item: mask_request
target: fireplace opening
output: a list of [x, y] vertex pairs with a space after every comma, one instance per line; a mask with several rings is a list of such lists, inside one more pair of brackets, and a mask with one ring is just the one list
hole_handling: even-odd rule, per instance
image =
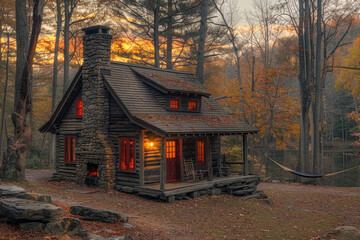
[[98, 185], [99, 180], [98, 165], [96, 164], [88, 163], [87, 165], [87, 169], [86, 173], [85, 182], [87, 185]]

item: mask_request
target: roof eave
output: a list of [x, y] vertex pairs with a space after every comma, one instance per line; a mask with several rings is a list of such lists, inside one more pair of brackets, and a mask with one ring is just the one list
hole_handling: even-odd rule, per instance
[[253, 134], [257, 134], [258, 132], [258, 130], [254, 130], [246, 131], [247, 130], [241, 131], [213, 131], [209, 130], [211, 131], [201, 132], [167, 132], [166, 135], [190, 135], [188, 136], [195, 135], [232, 135], [236, 135]]
[[70, 94], [74, 89], [74, 88], [81, 77], [82, 70], [82, 66], [81, 66], [78, 71], [66, 92], [48, 121], [42, 126], [38, 129], [41, 133], [48, 132], [51, 127], [57, 120], [62, 110], [70, 95]]
[[207, 98], [209, 98], [211, 94], [202, 92], [194, 91], [189, 91], [178, 89], [172, 89], [168, 88], [167, 91], [167, 93], [171, 93], [173, 92], [183, 94], [191, 94], [196, 95], [203, 96]]

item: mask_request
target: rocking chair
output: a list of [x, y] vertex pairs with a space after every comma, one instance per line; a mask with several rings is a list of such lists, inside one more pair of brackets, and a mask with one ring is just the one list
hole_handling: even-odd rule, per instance
[[194, 166], [192, 159], [184, 159], [184, 166], [186, 178], [186, 180], [191, 181], [199, 180], [203, 179], [203, 172], [200, 170], [195, 171]]

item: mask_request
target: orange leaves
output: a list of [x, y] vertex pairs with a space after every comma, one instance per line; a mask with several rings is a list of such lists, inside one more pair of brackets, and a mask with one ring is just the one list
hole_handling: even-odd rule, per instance
[[289, 62], [276, 66], [272, 66], [268, 69], [262, 68], [256, 72], [257, 77], [253, 92], [250, 81], [244, 81], [243, 91], [241, 94], [239, 87], [233, 87], [232, 94], [236, 95], [231, 100], [232, 105], [239, 105], [239, 101], [244, 100], [244, 106], [245, 118], [252, 124], [259, 128], [259, 137], [263, 139], [266, 135], [270, 140], [270, 146], [279, 149], [283, 149], [289, 147], [297, 147], [297, 144], [292, 144], [298, 140], [300, 127], [298, 118], [299, 110], [299, 104], [296, 90], [290, 86], [297, 81], [296, 74]]

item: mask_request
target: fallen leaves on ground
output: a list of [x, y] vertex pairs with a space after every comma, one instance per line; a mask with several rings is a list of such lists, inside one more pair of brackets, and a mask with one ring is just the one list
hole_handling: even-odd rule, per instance
[[[133, 225], [135, 229], [125, 229], [122, 223], [110, 224], [98, 222], [91, 222], [82, 220], [83, 226], [93, 233], [106, 237], [114, 235], [130, 235], [137, 239], [184, 239], [188, 240], [195, 239], [310, 239], [317, 236], [322, 236], [336, 227], [346, 225], [360, 227], [360, 218], [358, 214], [360, 210], [360, 189], [308, 186], [296, 184], [260, 184], [259, 189], [263, 190], [269, 196], [268, 200], [242, 200], [237, 197], [228, 195], [212, 196], [205, 196], [195, 199], [170, 203], [157, 202], [114, 191], [108, 192], [102, 189], [92, 188], [65, 181], [59, 182], [49, 182], [43, 181], [20, 185], [30, 192], [35, 192], [52, 196], [55, 205], [62, 207], [65, 211], [64, 215], [70, 217], [79, 217], [69, 214], [70, 205], [83, 205], [101, 209], [113, 210], [129, 217], [129, 224]], [[14, 233], [14, 236], [8, 234], [6, 239], [21, 239]], [[6, 230], [8, 232], [17, 232], [16, 228], [12, 231]], [[50, 237], [47, 235], [38, 235], [42, 237]], [[55, 235], [53, 239], [60, 239]]]

